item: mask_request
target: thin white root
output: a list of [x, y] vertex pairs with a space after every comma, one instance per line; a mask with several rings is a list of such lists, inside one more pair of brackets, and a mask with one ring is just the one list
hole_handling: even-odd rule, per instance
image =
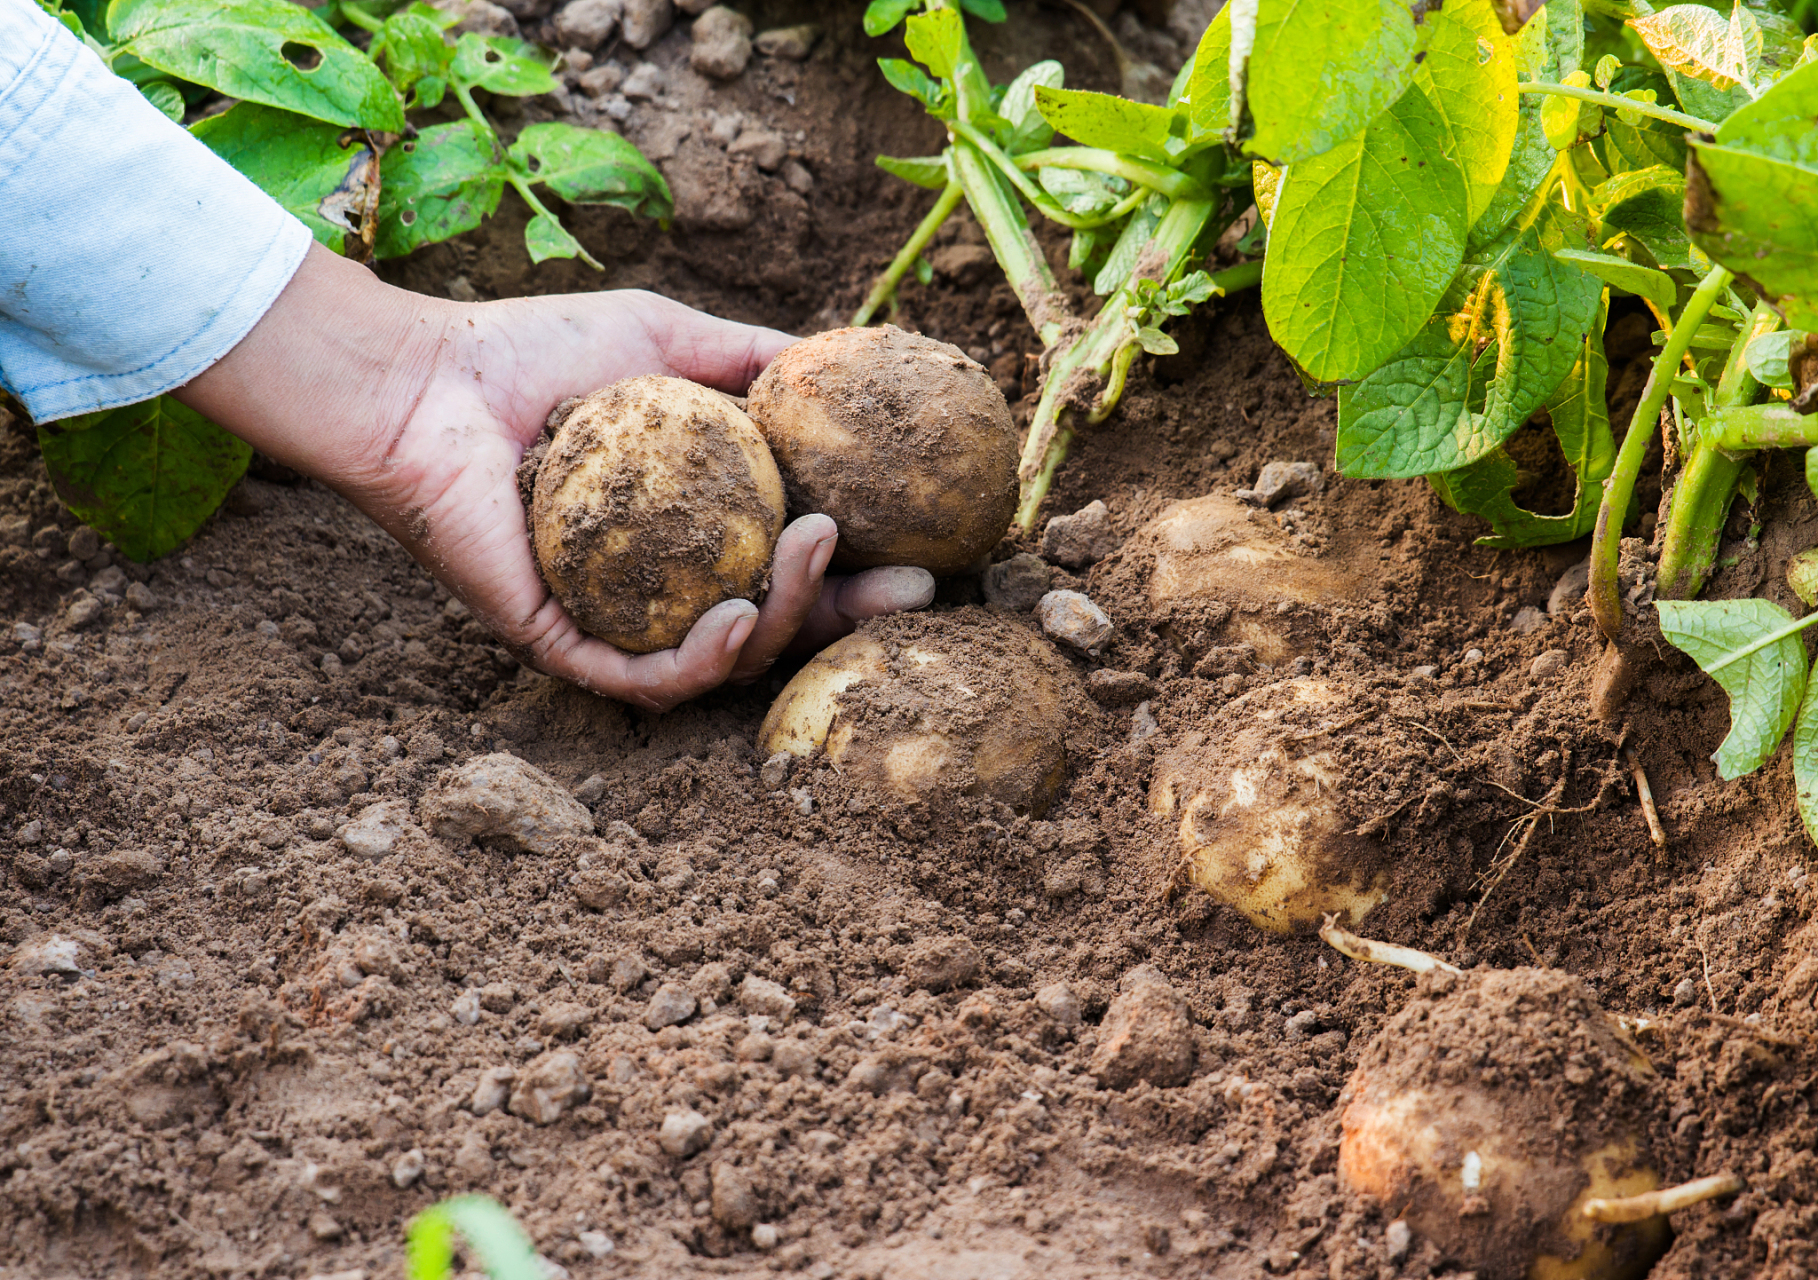
[[1318, 935], [1340, 953], [1360, 961], [1392, 965], [1418, 973], [1438, 970], [1458, 974], [1461, 970], [1428, 953], [1409, 947], [1363, 938], [1337, 925], [1337, 916], [1327, 914]]
[[1582, 1211], [1585, 1217], [1606, 1224], [1633, 1223], [1686, 1208], [1702, 1202], [1742, 1191], [1746, 1185], [1741, 1176], [1726, 1172], [1631, 1197], [1615, 1199], [1592, 1199], [1585, 1202]]
[[1622, 753], [1629, 767], [1652, 842], [1658, 848], [1666, 848], [1667, 836], [1660, 818], [1646, 773], [1633, 750], [1625, 746]]

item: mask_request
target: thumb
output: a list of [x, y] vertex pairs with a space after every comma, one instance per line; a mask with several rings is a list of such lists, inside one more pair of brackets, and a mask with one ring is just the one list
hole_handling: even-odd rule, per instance
[[799, 339], [780, 331], [718, 318], [655, 295], [648, 295], [643, 318], [649, 336], [675, 375], [739, 395], [780, 352]]

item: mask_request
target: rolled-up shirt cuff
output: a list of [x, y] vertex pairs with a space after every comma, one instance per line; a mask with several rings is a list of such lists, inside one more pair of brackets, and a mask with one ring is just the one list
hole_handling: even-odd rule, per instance
[[155, 107], [31, 0], [0, 0], [0, 377], [1, 381], [39, 422], [149, 399], [191, 380], [232, 349], [264, 315], [303, 261], [312, 237], [303, 224]]

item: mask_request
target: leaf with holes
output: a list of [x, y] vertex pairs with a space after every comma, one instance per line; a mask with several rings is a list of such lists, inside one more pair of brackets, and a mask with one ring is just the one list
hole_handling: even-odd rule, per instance
[[461, 35], [456, 45], [448, 74], [452, 83], [465, 88], [479, 87], [496, 94], [521, 97], [552, 93], [558, 86], [551, 73], [555, 55], [549, 51], [526, 41], [504, 37], [488, 37], [469, 32]]
[[249, 446], [170, 397], [163, 397], [38, 428], [46, 468], [60, 498], [78, 518], [95, 528], [135, 561], [149, 561], [169, 553], [191, 536], [216, 509], [245, 470], [252, 452]]
[[497, 209], [507, 172], [495, 156], [495, 141], [490, 132], [465, 119], [425, 129], [413, 143], [396, 144], [384, 155], [376, 257], [393, 258], [472, 229]]
[[363, 146], [340, 146], [345, 130], [270, 107], [244, 102], [219, 115], [200, 121], [191, 131], [201, 141], [306, 224], [319, 242], [341, 253], [347, 225], [325, 216], [320, 207], [353, 177], [357, 179], [372, 154]]
[[1801, 635], [1789, 634], [1734, 661], [1733, 654], [1794, 623], [1792, 616], [1779, 606], [1760, 598], [1716, 601], [1656, 601], [1662, 633], [1669, 642], [1693, 658], [1730, 695], [1731, 729], [1713, 757], [1726, 781], [1751, 773], [1775, 753], [1799, 709], [1810, 669]]
[[1376, 478], [1406, 478], [1453, 470], [1479, 460], [1501, 445], [1557, 388], [1578, 361], [1581, 343], [1599, 309], [1601, 282], [1554, 255], [1565, 246], [1569, 215], [1550, 204], [1537, 211], [1531, 223], [1510, 228], [1494, 243], [1471, 252], [1433, 315], [1401, 352], [1360, 382], [1339, 391], [1337, 463], [1345, 476]]
[[608, 204], [642, 216], [665, 221], [673, 215], [673, 202], [667, 184], [656, 168], [620, 135], [558, 123], [538, 123], [524, 129], [508, 153], [508, 161], [530, 180], [546, 185], [554, 194], [573, 204]]
[[214, 0], [115, 0], [108, 14], [109, 31], [121, 50], [178, 79], [208, 86], [230, 97], [264, 104], [340, 125], [402, 133], [406, 123], [397, 95], [375, 65], [312, 12], [287, 0], [233, 0], [225, 5]]
[[1412, 79], [1419, 37], [1413, 15], [1405, 0], [1369, 0], [1344, 6], [1313, 6], [1293, 0], [1259, 0], [1246, 75], [1247, 105], [1256, 129], [1243, 148], [1250, 155], [1282, 166], [1317, 156], [1352, 139], [1402, 96]]
[[1369, 373], [1417, 334], [1457, 271], [1463, 256], [1467, 231], [1465, 179], [1444, 155], [1448, 127], [1423, 89], [1414, 85], [1360, 135], [1325, 153], [1290, 167], [1275, 198], [1262, 289], [1262, 306], [1273, 337], [1309, 376], [1322, 382], [1358, 378]]

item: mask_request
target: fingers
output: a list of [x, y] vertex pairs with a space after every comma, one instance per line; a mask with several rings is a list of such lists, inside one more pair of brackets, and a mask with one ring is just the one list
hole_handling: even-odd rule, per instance
[[816, 606], [822, 594], [822, 580], [839, 538], [833, 519], [820, 514], [804, 516], [790, 524], [780, 537], [773, 558], [770, 587], [752, 633], [731, 674], [731, 680], [746, 684], [764, 672], [786, 650]]
[[627, 659], [618, 690], [596, 690], [654, 711], [663, 711], [726, 683], [756, 623], [759, 610], [751, 602], [736, 598], [717, 605], [698, 620], [680, 647]]
[[935, 590], [934, 576], [920, 567], [890, 566], [867, 570], [849, 577], [830, 577], [823, 586], [816, 606], [783, 653], [796, 654], [815, 651], [851, 632], [858, 623], [881, 615], [924, 608], [933, 601]]
[[780, 331], [717, 318], [656, 295], [640, 295], [637, 310], [648, 337], [675, 375], [734, 393], [742, 393], [781, 350], [798, 340]]

